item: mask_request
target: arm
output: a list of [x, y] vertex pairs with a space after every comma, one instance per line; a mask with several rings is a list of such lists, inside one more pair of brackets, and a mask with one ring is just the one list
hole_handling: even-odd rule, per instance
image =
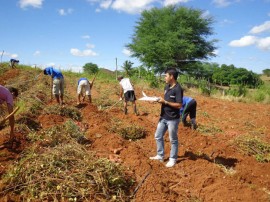
[[121, 85], [120, 86], [120, 98], [124, 97], [123, 96], [123, 89]]
[[182, 103], [170, 102], [167, 101], [160, 97], [160, 99], [158, 101], [159, 103], [170, 106], [174, 108], [179, 109], [182, 107]]

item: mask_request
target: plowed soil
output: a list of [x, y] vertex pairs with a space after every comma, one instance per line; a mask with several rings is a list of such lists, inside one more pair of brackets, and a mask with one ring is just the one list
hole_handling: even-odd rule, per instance
[[[234, 142], [236, 138], [246, 135], [251, 135], [259, 137], [269, 142], [270, 136], [270, 105], [235, 102], [207, 97], [187, 91], [186, 95], [194, 97], [197, 101], [197, 115], [198, 129], [194, 131], [180, 124], [178, 133], [179, 141], [179, 154], [177, 164], [171, 168], [166, 168], [165, 165], [169, 158], [170, 142], [167, 133], [165, 137], [165, 163], [148, 160], [150, 156], [156, 155], [156, 144], [154, 135], [159, 117], [160, 105], [137, 100], [139, 116], [133, 115], [131, 106], [128, 106], [128, 114], [124, 115], [123, 110], [117, 105], [110, 107], [105, 110], [99, 110], [99, 106], [95, 105], [95, 99], [102, 96], [94, 85], [92, 94], [93, 100], [92, 104], [85, 103], [80, 109], [83, 116], [82, 122], [86, 127], [86, 136], [91, 142], [89, 150], [96, 152], [98, 156], [108, 158], [126, 167], [127, 171], [132, 173], [138, 183], [132, 201], [142, 202], [147, 201], [243, 201], [270, 201], [270, 162], [259, 163], [253, 156], [245, 154]], [[0, 130], [0, 177], [28, 145], [20, 131], [16, 130], [16, 135], [20, 142], [15, 150], [7, 149], [4, 144], [8, 137], [9, 127]], [[120, 135], [110, 130], [117, 123], [124, 127], [134, 124], [143, 128], [147, 131], [146, 137], [137, 141], [124, 140]], [[65, 118], [55, 115], [41, 115], [36, 122], [44, 128], [63, 123]], [[8, 79], [13, 79], [19, 74], [18, 70], [11, 70], [0, 76], [0, 84], [4, 85]], [[73, 101], [66, 104], [76, 106], [76, 96], [75, 87], [67, 82], [66, 90], [73, 96]], [[162, 92], [158, 90], [146, 89], [145, 92], [150, 95], [162, 96]], [[103, 83], [97, 79], [95, 85], [100, 85], [105, 88], [114, 90], [112, 86]], [[136, 87], [135, 92], [137, 97], [141, 97], [141, 89]], [[118, 101], [116, 94], [109, 99]]]

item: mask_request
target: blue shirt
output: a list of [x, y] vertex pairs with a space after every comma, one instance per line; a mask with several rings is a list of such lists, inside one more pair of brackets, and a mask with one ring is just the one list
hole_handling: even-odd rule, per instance
[[85, 80], [89, 80], [86, 78], [80, 78], [78, 81], [78, 86], [80, 82], [80, 81]]
[[185, 96], [183, 96], [183, 101], [182, 106], [180, 110], [180, 114], [182, 114], [185, 108], [190, 101], [194, 99], [193, 98]]
[[64, 78], [60, 70], [56, 69], [52, 67], [49, 67], [45, 68], [45, 70], [47, 74], [48, 75], [52, 76], [53, 80], [54, 79]]
[[19, 60], [14, 59], [10, 59], [10, 62], [14, 62], [19, 63]]

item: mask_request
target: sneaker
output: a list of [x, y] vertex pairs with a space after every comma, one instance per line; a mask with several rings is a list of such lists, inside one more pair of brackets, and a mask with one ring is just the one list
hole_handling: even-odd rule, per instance
[[171, 159], [171, 157], [166, 165], [166, 167], [172, 167], [176, 164], [176, 160], [175, 159]]
[[124, 114], [127, 115], [127, 108], [124, 109]]
[[151, 160], [160, 160], [158, 161], [163, 162], [163, 157], [162, 157], [158, 155], [157, 155], [153, 157], [148, 158]]

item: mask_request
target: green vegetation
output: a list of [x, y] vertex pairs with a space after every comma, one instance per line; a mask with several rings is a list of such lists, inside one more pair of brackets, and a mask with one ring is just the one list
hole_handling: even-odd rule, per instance
[[209, 135], [213, 136], [214, 135], [221, 133], [223, 131], [219, 128], [216, 128], [218, 127], [211, 125], [213, 126], [206, 125], [208, 126], [204, 125], [200, 125], [197, 129], [197, 131], [201, 132], [202, 134]]
[[193, 61], [205, 59], [214, 56], [213, 52], [215, 49], [214, 44], [217, 40], [206, 40], [212, 33], [212, 27], [213, 19], [208, 16], [203, 16], [203, 11], [201, 10], [183, 7], [171, 6], [161, 8], [155, 8], [143, 11], [135, 29], [135, 33], [133, 35], [132, 42], [126, 46], [132, 51], [134, 57], [137, 57], [144, 65], [153, 69], [155, 73], [161, 74], [169, 66], [176, 67], [182, 70]]
[[54, 106], [50, 106], [46, 108], [46, 113], [51, 114], [55, 114], [71, 118], [74, 120], [80, 121], [82, 117], [80, 112], [77, 108], [73, 107], [67, 106], [63, 108], [58, 105], [52, 105]]
[[83, 67], [83, 71], [86, 73], [90, 74], [94, 74], [98, 72], [99, 70], [98, 65], [97, 65], [93, 63], [86, 63]]
[[133, 141], [139, 139], [144, 138], [146, 136], [146, 132], [144, 128], [136, 125], [133, 125], [129, 126], [122, 128], [119, 129], [118, 132], [124, 139], [133, 140]]
[[245, 136], [241, 136], [235, 139], [234, 143], [238, 146], [237, 147], [245, 153], [249, 155], [251, 155], [255, 157], [257, 161], [262, 162], [270, 162], [270, 144], [260, 139], [259, 137], [250, 135], [243, 135]]
[[270, 69], [264, 69], [263, 72], [263, 74], [267, 76], [268, 77], [270, 77]]

